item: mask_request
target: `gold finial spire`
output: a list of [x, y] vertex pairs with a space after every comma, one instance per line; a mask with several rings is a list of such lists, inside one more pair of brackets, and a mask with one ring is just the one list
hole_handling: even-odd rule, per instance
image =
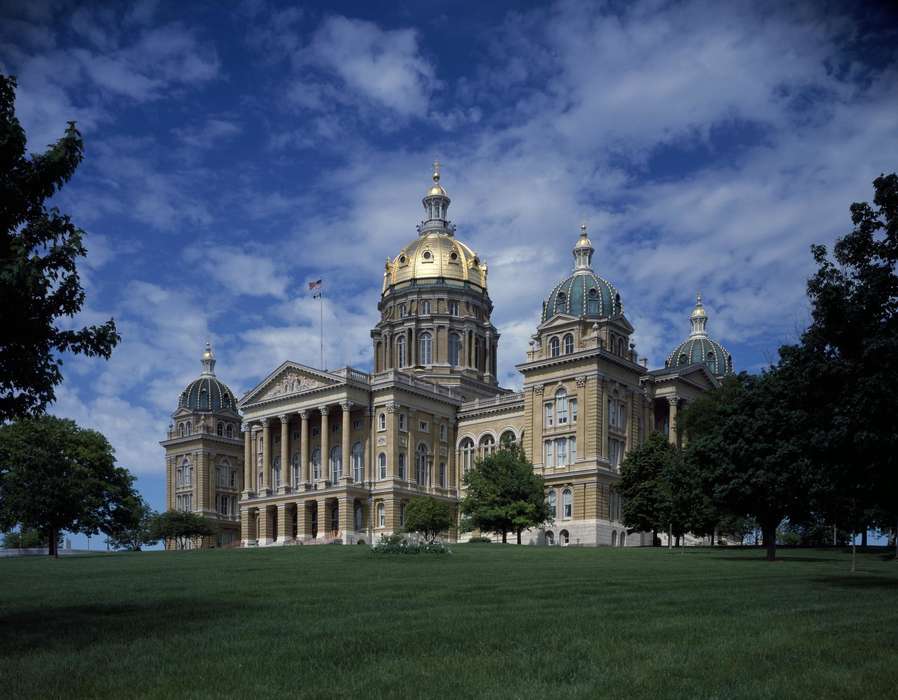
[[587, 237], [587, 226], [585, 222], [582, 222], [580, 226], [580, 232], [581, 237]]
[[434, 183], [439, 183], [440, 177], [440, 163], [438, 159], [433, 162], [433, 174], [432, 176]]

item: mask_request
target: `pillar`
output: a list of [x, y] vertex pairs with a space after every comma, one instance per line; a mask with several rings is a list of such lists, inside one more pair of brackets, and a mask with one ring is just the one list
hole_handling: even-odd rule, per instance
[[310, 484], [311, 480], [309, 460], [309, 411], [303, 409], [300, 413], [301, 422], [300, 449], [300, 469], [304, 484]]
[[350, 459], [351, 441], [351, 409], [354, 404], [350, 401], [341, 402], [342, 414], [342, 441], [341, 445], [344, 483], [348, 484], [352, 482], [352, 475]]
[[300, 501], [296, 503], [297, 513], [297, 539], [301, 541], [311, 537], [311, 511], [306, 501]]
[[262, 546], [269, 545], [272, 543], [274, 534], [272, 526], [270, 509], [264, 506], [259, 509], [259, 533], [258, 544]]
[[262, 472], [263, 476], [263, 482], [260, 491], [265, 495], [269, 495], [271, 487], [271, 432], [269, 420], [267, 418], [262, 420], [263, 460]]
[[321, 414], [320, 435], [321, 463], [321, 472], [320, 479], [324, 481], [328, 480], [330, 476], [328, 472], [330, 467], [329, 462], [329, 451], [328, 406], [323, 406], [319, 409]]
[[241, 427], [244, 434], [244, 459], [243, 482], [243, 497], [246, 499], [251, 491], [252, 479], [252, 430], [251, 425], [247, 423], [243, 423]]
[[365, 411], [365, 416], [363, 424], [363, 464], [362, 480], [365, 481], [366, 479], [370, 481], [375, 479], [374, 472], [376, 468], [372, 454], [371, 445], [371, 439], [373, 428], [372, 419], [373, 421], [373, 410], [369, 405]]
[[286, 544], [293, 540], [291, 524], [289, 517], [289, 504], [285, 503], [277, 504], [277, 544]]
[[241, 534], [241, 546], [245, 547], [257, 544], [252, 530], [251, 511], [249, 508], [242, 508], [240, 512]]
[[280, 457], [281, 469], [281, 485], [279, 488], [279, 493], [285, 493], [289, 491], [292, 486], [292, 469], [289, 460], [290, 453], [289, 446], [289, 415], [280, 415], [281, 431]]
[[339, 500], [339, 520], [342, 540], [344, 544], [351, 544], [348, 538], [350, 534], [354, 533], [354, 499], [351, 497], [344, 497]]
[[669, 442], [674, 445], [678, 445], [678, 433], [676, 424], [677, 416], [677, 411], [678, 397], [669, 397], [668, 400], [670, 408], [669, 417]]
[[326, 498], [320, 498], [316, 500], [317, 508], [317, 538], [322, 540], [326, 538], [330, 524], [326, 506]]

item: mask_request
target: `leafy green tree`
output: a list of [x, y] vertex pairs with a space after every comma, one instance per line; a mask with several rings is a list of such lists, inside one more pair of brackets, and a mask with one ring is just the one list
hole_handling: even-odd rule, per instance
[[139, 494], [134, 493], [122, 500], [120, 507], [116, 508], [107, 522], [103, 525], [102, 530], [108, 535], [111, 546], [117, 549], [125, 549], [133, 551], [140, 551], [142, 547], [151, 545], [158, 541], [153, 535], [153, 521], [156, 514]]
[[98, 432], [79, 428], [73, 421], [50, 416], [42, 416], [0, 426], [0, 528], [9, 529], [17, 526], [36, 530], [48, 539], [50, 554], [56, 557], [58, 537], [62, 530], [95, 535], [114, 518], [118, 508], [134, 497], [133, 478], [124, 468], [116, 467], [113, 450], [104, 436]]
[[151, 537], [154, 541], [163, 540], [175, 542], [178, 549], [187, 549], [192, 542], [199, 538], [214, 536], [217, 532], [217, 527], [210, 521], [198, 514], [191, 512], [169, 510], [155, 516], [152, 520], [150, 529]]
[[466, 516], [468, 527], [501, 534], [502, 542], [506, 543], [508, 532], [515, 532], [518, 545], [524, 530], [541, 525], [548, 519], [548, 507], [546, 503], [543, 478], [534, 473], [533, 467], [520, 447], [511, 445], [477, 461], [475, 465], [465, 476], [466, 495], [461, 504], [461, 511]]
[[3, 547], [9, 549], [22, 549], [39, 548], [48, 546], [48, 539], [38, 531], [33, 529], [24, 529], [18, 531], [6, 532], [3, 536]]
[[0, 300], [0, 328], [4, 329], [0, 343], [0, 421], [42, 413], [55, 396], [55, 388], [62, 380], [60, 354], [66, 352], [108, 358], [120, 339], [113, 321], [77, 329], [61, 328], [59, 321], [76, 315], [82, 308], [85, 296], [76, 267], [77, 259], [85, 255], [84, 232], [55, 207], [48, 209], [45, 203], [71, 178], [83, 156], [81, 135], [70, 121], [63, 137], [42, 154], [26, 156], [26, 136], [14, 112], [16, 80], [0, 74]]
[[414, 497], [408, 503], [405, 510], [405, 532], [421, 532], [428, 542], [433, 542], [440, 533], [449, 529], [452, 524], [452, 516], [450, 507], [448, 503], [431, 497]]
[[[628, 453], [621, 465], [621, 477], [615, 488], [623, 499], [623, 522], [630, 531], [651, 531], [653, 535], [653, 545], [658, 543], [657, 534], [659, 530], [667, 530], [672, 523], [673, 511], [671, 489], [669, 479], [677, 461], [677, 450], [662, 433], [653, 433], [645, 442]], [[678, 521], [676, 530], [680, 535], [683, 523]]]

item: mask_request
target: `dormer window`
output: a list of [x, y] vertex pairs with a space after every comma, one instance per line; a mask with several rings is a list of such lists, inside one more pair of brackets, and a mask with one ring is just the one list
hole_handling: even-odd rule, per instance
[[422, 256], [424, 261], [427, 262], [433, 262], [433, 258], [432, 253], [428, 250], [423, 252]]
[[549, 343], [550, 353], [550, 357], [558, 357], [560, 354], [560, 343], [558, 337], [551, 338]]
[[407, 259], [405, 255], [401, 255], [399, 258], [399, 261], [400, 265], [405, 265], [407, 261]]
[[457, 263], [458, 259], [458, 254], [454, 251], [452, 252], [451, 252], [449, 257], [451, 262]]

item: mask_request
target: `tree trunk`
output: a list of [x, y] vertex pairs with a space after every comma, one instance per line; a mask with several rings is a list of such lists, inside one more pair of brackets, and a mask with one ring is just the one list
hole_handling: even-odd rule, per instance
[[668, 535], [668, 549], [670, 550], [672, 547], [672, 540], [673, 542], [672, 533], [672, 524], [669, 524]]
[[867, 548], [868, 544], [868, 531], [865, 525], [864, 531], [863, 529], [862, 536], [861, 547], [865, 549]]
[[851, 573], [855, 573], [856, 569], [856, 534], [852, 532], [851, 547]]
[[675, 547], [679, 548], [681, 545], [681, 536], [676, 534], [675, 539]]
[[717, 532], [716, 528], [712, 531], [711, 536], [711, 542], [710, 540], [711, 547], [714, 547], [715, 545], [716, 536]]
[[655, 547], [660, 545], [659, 538], [658, 540], [657, 530], [652, 530], [652, 547]]
[[516, 536], [517, 544], [521, 546], [521, 540], [522, 532], [523, 531], [519, 530], [516, 532]]
[[507, 543], [507, 531], [503, 530], [502, 533], [502, 543], [505, 544]]
[[895, 536], [895, 557], [897, 561], [898, 559], [898, 523], [896, 523]]
[[776, 525], [779, 523], [769, 524], [762, 524], [762, 531], [763, 541], [766, 551], [766, 561], [775, 561], [776, 557]]
[[57, 540], [57, 529], [54, 527], [50, 527], [50, 532], [48, 552], [49, 556], [56, 558], [58, 558]]

